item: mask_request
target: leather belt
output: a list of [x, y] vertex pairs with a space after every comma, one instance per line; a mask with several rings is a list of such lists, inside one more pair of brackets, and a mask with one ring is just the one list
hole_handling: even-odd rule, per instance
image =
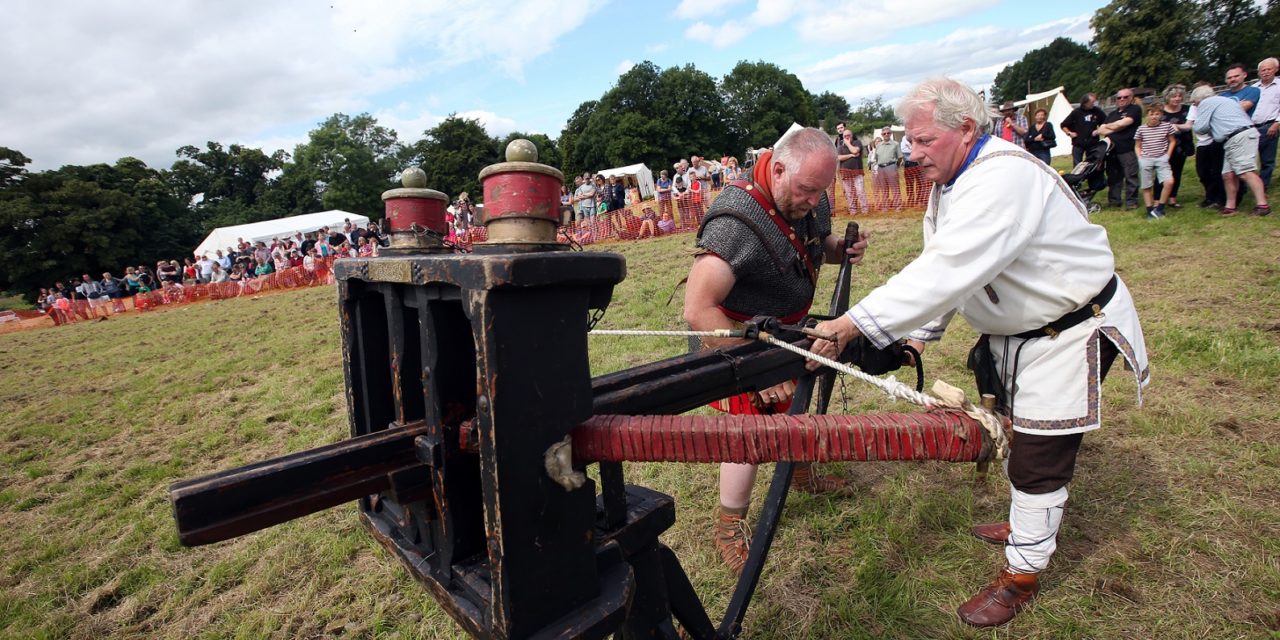
[[892, 163], [879, 163], [878, 162], [877, 167], [882, 167], [895, 166], [899, 163], [895, 162], [890, 162]]
[[1244, 127], [1239, 128], [1227, 134], [1228, 135], [1224, 138], [1224, 142], [1243, 132], [1254, 129], [1254, 125], [1251, 125]]
[[1047, 336], [1051, 338], [1056, 338], [1058, 334], [1083, 322], [1089, 318], [1102, 315], [1102, 309], [1109, 303], [1117, 289], [1119, 279], [1114, 275], [1099, 293], [1087, 304], [1079, 309], [1068, 313], [1056, 320], [1043, 327], [1013, 335], [1012, 337], [1024, 340], [1028, 340]]

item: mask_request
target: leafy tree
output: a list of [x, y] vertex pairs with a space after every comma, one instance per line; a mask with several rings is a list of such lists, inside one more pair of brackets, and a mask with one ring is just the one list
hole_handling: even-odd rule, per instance
[[853, 131], [857, 134], [861, 134], [880, 129], [885, 126], [894, 124], [898, 120], [893, 108], [885, 104], [881, 95], [871, 99], [863, 99], [855, 110], [845, 119], [847, 128]]
[[[656, 156], [641, 154], [636, 155], [652, 167], [669, 165], [672, 160], [696, 154], [718, 158], [733, 148], [725, 123], [728, 115], [715, 80], [689, 63], [682, 67], [671, 67], [663, 71], [657, 82], [658, 98], [653, 118], [663, 123], [667, 136], [659, 142], [661, 147]], [[625, 157], [611, 158], [613, 164], [628, 164]]]
[[1196, 69], [1198, 79], [1206, 79], [1216, 82], [1222, 82], [1226, 67], [1231, 64], [1239, 62], [1247, 65], [1251, 71], [1259, 61], [1275, 54], [1280, 43], [1280, 11], [1275, 0], [1268, 1], [1265, 14], [1253, 0], [1202, 0], [1195, 9], [1200, 18], [1197, 36], [1198, 48], [1202, 53]]
[[721, 81], [721, 91], [728, 110], [728, 126], [734, 149], [773, 145], [793, 122], [805, 125], [815, 125], [817, 118], [808, 92], [796, 76], [771, 63], [741, 61]]
[[24, 291], [30, 300], [39, 287], [87, 273], [95, 276], [107, 270], [118, 272], [125, 266], [184, 256], [199, 237], [191, 212], [162, 179], [162, 175], [135, 158], [121, 158], [114, 166], [103, 164], [84, 166], [67, 165], [55, 171], [26, 174], [23, 180], [0, 187], [0, 288]]
[[1021, 99], [1029, 92], [1050, 90], [1061, 85], [1067, 95], [1074, 99], [1093, 88], [1098, 75], [1099, 65], [1098, 55], [1087, 47], [1064, 37], [1059, 37], [1046, 46], [1030, 51], [1018, 61], [1007, 66], [996, 75], [992, 89], [992, 97], [995, 102]]
[[184, 146], [175, 151], [180, 158], [163, 177], [177, 196], [190, 203], [205, 231], [220, 226], [240, 224], [279, 217], [283, 212], [262, 206], [264, 197], [272, 187], [272, 176], [283, 168], [288, 155], [281, 150], [269, 155], [259, 149], [233, 144], [225, 149], [219, 142], [208, 141], [203, 151], [192, 145]]
[[825, 91], [819, 95], [810, 94], [810, 98], [817, 116], [827, 133], [834, 134], [836, 125], [841, 121], [847, 121], [851, 112], [851, 107], [845, 98], [829, 91]]
[[578, 106], [568, 120], [557, 141], [561, 155], [562, 163], [559, 168], [567, 175], [578, 175], [589, 169], [580, 159], [578, 147], [582, 135], [585, 131], [591, 114], [595, 111], [599, 104], [599, 100], [590, 100], [582, 103]]
[[282, 150], [269, 156], [259, 149], [233, 144], [225, 150], [220, 143], [211, 141], [206, 144], [206, 150], [202, 151], [190, 145], [179, 148], [176, 152], [180, 159], [172, 166], [171, 171], [180, 184], [199, 189], [188, 195], [203, 194], [205, 201], [217, 201], [225, 199], [237, 200], [249, 206], [255, 205], [267, 189], [271, 174], [281, 169], [287, 156]]
[[469, 192], [473, 202], [482, 199], [478, 174], [483, 168], [500, 160], [497, 140], [489, 136], [478, 120], [461, 118], [451, 113], [445, 120], [435, 127], [424, 132], [424, 138], [413, 146], [413, 150], [427, 176], [427, 184], [432, 188], [443, 192], [454, 199], [463, 191]]
[[319, 191], [322, 206], [328, 209], [341, 209], [377, 218], [384, 209], [381, 199], [382, 192], [394, 186], [393, 182], [400, 172], [401, 146], [394, 131], [378, 125], [376, 119], [366, 113], [352, 117], [338, 112], [310, 132], [308, 142], [298, 145], [293, 153], [294, 163], [293, 170], [301, 172], [301, 176], [291, 177], [295, 185], [316, 184]]
[[651, 162], [654, 156], [661, 156], [666, 147], [671, 133], [666, 119], [660, 116], [660, 69], [651, 62], [646, 61], [634, 66], [620, 76], [614, 86], [607, 91], [588, 113], [583, 112], [584, 103], [575, 114], [575, 118], [582, 116], [580, 133], [572, 140], [572, 156], [568, 164], [576, 171], [592, 171], [640, 161]]
[[320, 211], [323, 207], [320, 195], [321, 184], [303, 167], [287, 160], [289, 154], [284, 154], [286, 158], [282, 173], [272, 181], [268, 190], [257, 203], [259, 211], [271, 212], [271, 217], [283, 217]]
[[25, 177], [26, 171], [25, 166], [30, 164], [31, 160], [18, 150], [0, 146], [0, 189], [6, 188], [19, 182]]
[[560, 140], [569, 174], [635, 163], [644, 163], [655, 169], [668, 166], [676, 159], [695, 154], [717, 156], [731, 148], [725, 132], [723, 103], [712, 77], [690, 65], [661, 70], [651, 62], [646, 61], [631, 68], [596, 102], [583, 103], [566, 126]]
[[1186, 82], [1192, 79], [1194, 63], [1200, 54], [1194, 29], [1188, 28], [1197, 24], [1198, 8], [1189, 0], [1114, 0], [1094, 13], [1091, 23], [1095, 33], [1093, 43], [1101, 62], [1098, 78], [1094, 88], [1101, 94], [1109, 94], [1123, 87], [1149, 87], [1158, 89], [1174, 82]]
[[539, 162], [560, 169], [563, 163], [557, 142], [544, 134], [536, 133], [512, 132], [506, 136], [497, 144], [497, 148], [500, 160], [505, 159], [505, 151], [508, 145], [514, 140], [523, 138], [532, 141], [537, 148], [539, 153]]

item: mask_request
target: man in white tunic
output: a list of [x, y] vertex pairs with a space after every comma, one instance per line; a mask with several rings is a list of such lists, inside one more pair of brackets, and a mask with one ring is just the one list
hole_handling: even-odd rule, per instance
[[915, 260], [839, 318], [819, 325], [817, 329], [837, 334], [838, 342], [817, 341], [815, 350], [832, 357], [860, 333], [881, 349], [904, 337], [922, 352], [926, 343], [940, 339], [956, 311], [983, 337], [969, 359], [988, 374], [985, 391], [999, 395], [1016, 433], [1006, 467], [1012, 494], [1009, 522], [975, 526], [974, 535], [1005, 546], [1006, 565], [993, 582], [958, 609], [963, 621], [976, 626], [996, 626], [1010, 621], [1038, 592], [1038, 573], [1045, 569], [1053, 551], [1082, 434], [1100, 427], [1100, 383], [1118, 353], [1137, 377], [1139, 395], [1150, 374], [1141, 329], [1129, 290], [1114, 274], [1114, 260], [1105, 229], [1088, 221], [1085, 207], [1055, 172], [1015, 145], [986, 134], [992, 117], [983, 101], [968, 87], [946, 78], [924, 81], [897, 107], [913, 144], [912, 158], [934, 184], [924, 221], [924, 249]]

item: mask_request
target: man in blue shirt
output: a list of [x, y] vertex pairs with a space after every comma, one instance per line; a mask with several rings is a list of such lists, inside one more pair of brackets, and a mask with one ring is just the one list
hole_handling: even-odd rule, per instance
[[1256, 203], [1254, 215], [1266, 216], [1270, 212], [1262, 182], [1258, 175], [1257, 148], [1259, 135], [1251, 120], [1235, 101], [1227, 97], [1214, 95], [1209, 86], [1197, 86], [1190, 96], [1191, 103], [1198, 109], [1192, 130], [1201, 135], [1211, 135], [1215, 142], [1223, 144], [1224, 152], [1222, 174], [1226, 195], [1226, 205], [1221, 211], [1222, 216], [1235, 215], [1238, 199], [1239, 183], [1243, 182], [1254, 195]]
[[1228, 68], [1225, 79], [1228, 88], [1220, 93], [1221, 96], [1238, 102], [1248, 116], [1252, 117], [1261, 95], [1260, 91], [1257, 87], [1246, 85], [1247, 72], [1243, 64], [1235, 63]]

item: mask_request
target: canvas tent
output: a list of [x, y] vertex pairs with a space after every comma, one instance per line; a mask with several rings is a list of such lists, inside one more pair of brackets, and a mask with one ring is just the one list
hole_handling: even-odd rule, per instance
[[638, 188], [642, 199], [653, 197], [655, 190], [653, 173], [645, 164], [641, 163], [601, 171], [597, 173], [607, 178], [616, 176], [622, 178], [628, 188], [634, 187]]
[[368, 224], [369, 217], [340, 210], [325, 211], [214, 229], [195, 249], [194, 255], [199, 256], [206, 254], [212, 257], [217, 250], [224, 250], [235, 245], [240, 238], [252, 243], [259, 241], [269, 242], [274, 238], [283, 238], [299, 232], [308, 233], [327, 226], [334, 231], [340, 231], [345, 220], [349, 219], [353, 224], [363, 226]]
[[1051, 156], [1069, 156], [1071, 152], [1071, 140], [1059, 129], [1059, 123], [1066, 119], [1072, 110], [1071, 105], [1063, 94], [1063, 87], [1059, 87], [1050, 91], [1027, 95], [1025, 99], [1014, 102], [1015, 106], [1019, 107], [1030, 122], [1034, 122], [1034, 114], [1037, 109], [1044, 108], [1047, 112], [1047, 122], [1052, 126], [1056, 136], [1057, 145], [1051, 149]]

